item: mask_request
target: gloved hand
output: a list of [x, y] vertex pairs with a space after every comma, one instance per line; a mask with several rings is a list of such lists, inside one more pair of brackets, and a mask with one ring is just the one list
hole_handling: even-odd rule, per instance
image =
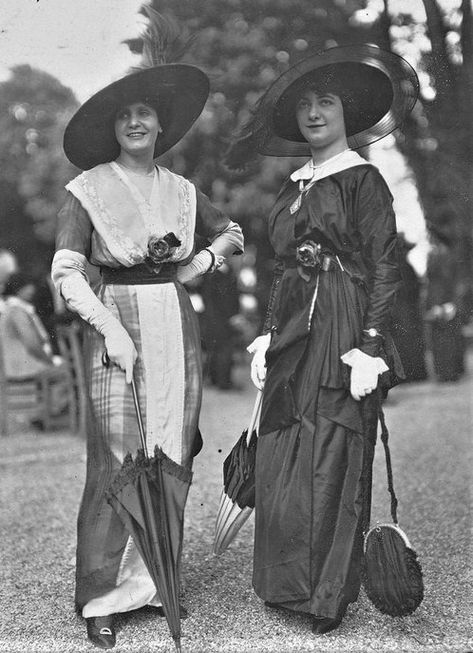
[[69, 308], [77, 313], [104, 337], [106, 350], [111, 362], [120, 367], [125, 373], [126, 382], [131, 383], [134, 364], [137, 358], [137, 352], [131, 338], [119, 320], [108, 310], [91, 289], [84, 271], [83, 262], [86, 258], [72, 251], [64, 250], [59, 250], [53, 259], [52, 272], [52, 278], [57, 289], [65, 300]]
[[125, 377], [126, 383], [131, 383], [134, 365], [137, 359], [137, 352], [132, 340], [122, 325], [118, 323], [104, 335], [105, 339], [105, 345], [106, 351], [111, 362], [118, 366], [121, 370], [125, 372]]
[[[211, 253], [207, 249], [203, 249], [195, 255], [193, 259], [186, 265], [178, 266], [177, 271], [177, 279], [180, 283], [184, 284], [208, 272], [211, 268], [214, 260]], [[215, 265], [214, 269], [218, 268], [224, 262], [224, 257], [215, 254]]]
[[358, 349], [353, 349], [340, 357], [342, 361], [351, 367], [350, 393], [357, 402], [377, 388], [379, 374], [389, 370], [388, 366], [385, 363], [380, 357], [373, 357], [366, 354]]
[[251, 364], [251, 371], [250, 373], [252, 382], [258, 390], [262, 390], [266, 376], [266, 352], [270, 344], [271, 336], [269, 333], [258, 337], [247, 347], [247, 351], [254, 354]]

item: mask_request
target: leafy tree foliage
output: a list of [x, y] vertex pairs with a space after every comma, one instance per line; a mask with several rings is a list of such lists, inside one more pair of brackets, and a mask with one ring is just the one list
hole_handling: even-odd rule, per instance
[[449, 241], [459, 265], [457, 271], [460, 283], [471, 282], [472, 256], [471, 202], [473, 197], [473, 11], [470, 0], [425, 0], [404, 4], [405, 12], [396, 12], [397, 0], [384, 0], [384, 13], [381, 21], [384, 27], [384, 35], [381, 42], [402, 53], [406, 50], [417, 54], [422, 90], [422, 97], [405, 130], [405, 137], [398, 135], [399, 146], [406, 155], [415, 174], [429, 228]]
[[64, 127], [77, 105], [73, 93], [52, 76], [27, 65], [12, 68], [11, 77], [0, 85], [0, 187], [2, 191], [2, 201], [0, 205], [0, 243], [17, 253], [20, 259], [31, 265], [35, 260], [43, 260], [51, 250], [53, 243], [57, 211], [64, 196], [63, 185], [73, 176], [73, 168], [67, 163], [62, 150], [62, 138]]

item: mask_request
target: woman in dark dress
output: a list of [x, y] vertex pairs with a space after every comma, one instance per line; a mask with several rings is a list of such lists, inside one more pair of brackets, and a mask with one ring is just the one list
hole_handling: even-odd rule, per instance
[[396, 247], [396, 226], [391, 194], [379, 171], [350, 148], [362, 147], [394, 130], [416, 102], [418, 77], [404, 59], [371, 45], [333, 48], [305, 59], [282, 75], [264, 95], [252, 118], [228, 156], [229, 165], [242, 165], [252, 146], [261, 154], [295, 156], [311, 155], [311, 159], [285, 181], [269, 218], [269, 238], [277, 257], [264, 332], [248, 348], [253, 353], [252, 378], [257, 387], [264, 388], [256, 464], [255, 544], [253, 585], [257, 594], [271, 607], [280, 607], [313, 615], [313, 631], [319, 635], [338, 627], [349, 603], [358, 600], [363, 534], [369, 523], [371, 492], [371, 472], [376, 436], [379, 380], [387, 388], [403, 373], [389, 333], [389, 315], [399, 281]]

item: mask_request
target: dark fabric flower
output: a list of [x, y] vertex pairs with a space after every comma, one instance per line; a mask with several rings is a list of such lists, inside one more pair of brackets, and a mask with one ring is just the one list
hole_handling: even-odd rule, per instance
[[155, 265], [159, 265], [168, 260], [172, 255], [177, 247], [181, 246], [181, 242], [172, 231], [160, 238], [156, 236], [151, 236], [148, 241], [148, 253], [147, 260]]
[[317, 244], [312, 241], [306, 241], [297, 248], [296, 255], [296, 261], [303, 267], [308, 267], [313, 268], [317, 267], [321, 265], [321, 258], [320, 254], [321, 250], [321, 246]]

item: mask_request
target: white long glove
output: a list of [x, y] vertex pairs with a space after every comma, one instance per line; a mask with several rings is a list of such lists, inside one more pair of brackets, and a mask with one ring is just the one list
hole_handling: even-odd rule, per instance
[[133, 342], [128, 333], [120, 322], [103, 304], [96, 296], [90, 287], [84, 269], [85, 257], [75, 252], [67, 250], [59, 250], [54, 257], [51, 272], [54, 284], [71, 309], [77, 313], [100, 333], [104, 336], [106, 351], [111, 362], [115, 364], [125, 372], [126, 383], [131, 383], [134, 364], [137, 358], [137, 352]]
[[373, 357], [366, 354], [360, 350], [355, 348], [341, 356], [341, 360], [351, 367], [351, 376], [350, 391], [353, 398], [358, 401], [375, 390], [378, 384], [378, 375], [390, 369], [380, 357]]
[[258, 390], [262, 390], [263, 388], [266, 376], [266, 352], [270, 344], [271, 337], [269, 333], [265, 335], [259, 336], [247, 347], [247, 351], [254, 354], [251, 364], [251, 380]]
[[125, 372], [126, 383], [131, 383], [134, 364], [137, 358], [137, 352], [133, 342], [125, 328], [102, 303], [96, 296], [85, 279], [80, 274], [72, 274], [64, 279], [61, 285], [61, 293], [70, 308], [76, 312], [104, 336], [105, 349], [111, 362], [115, 364]]
[[[203, 275], [211, 269], [213, 262], [212, 254], [207, 249], [203, 249], [195, 255], [193, 259], [187, 265], [178, 266], [177, 271], [177, 280], [183, 284], [187, 283], [198, 277]], [[224, 257], [215, 254], [215, 269], [219, 267], [224, 262]]]

